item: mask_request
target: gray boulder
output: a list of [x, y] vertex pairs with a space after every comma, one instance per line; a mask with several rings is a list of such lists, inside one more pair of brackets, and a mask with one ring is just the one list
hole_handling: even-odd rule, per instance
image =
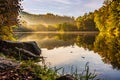
[[34, 59], [39, 57], [41, 53], [41, 49], [40, 49], [35, 41], [23, 42], [17, 42], [2, 40], [0, 40], [0, 52], [1, 52], [6, 55], [17, 57], [21, 57], [23, 59]]

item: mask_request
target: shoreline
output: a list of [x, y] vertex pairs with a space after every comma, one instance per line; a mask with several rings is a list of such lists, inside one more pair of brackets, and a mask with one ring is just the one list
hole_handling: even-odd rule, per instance
[[46, 33], [57, 34], [65, 34], [63, 33], [68, 34], [75, 34], [79, 33], [80, 34], [89, 33], [93, 34], [91, 33], [99, 33], [99, 31], [68, 31], [64, 32], [54, 31], [36, 31], [34, 32], [12, 32], [15, 33], [41, 33], [48, 34]]

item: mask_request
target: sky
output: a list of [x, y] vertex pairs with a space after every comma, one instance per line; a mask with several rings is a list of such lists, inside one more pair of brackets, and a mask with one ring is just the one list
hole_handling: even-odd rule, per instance
[[34, 14], [41, 14], [52, 13], [54, 14], [64, 16], [62, 15], [66, 16], [64, 15], [68, 16], [72, 16], [76, 17], [84, 15], [84, 13], [94, 12], [93, 11], [100, 8], [103, 4], [103, 1], [105, 0], [23, 0], [22, 3], [22, 4], [24, 11]]

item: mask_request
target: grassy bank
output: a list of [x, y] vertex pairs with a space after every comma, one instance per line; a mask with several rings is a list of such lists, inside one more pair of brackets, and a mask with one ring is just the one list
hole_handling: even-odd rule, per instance
[[[57, 80], [57, 78], [61, 78], [59, 77], [67, 75], [69, 74], [64, 73], [64, 68], [59, 68], [53, 67], [55, 68], [50, 68], [50, 67], [46, 65], [42, 65], [42, 66], [38, 64], [34, 61], [30, 60], [26, 61], [17, 60], [14, 58], [13, 57], [12, 60], [13, 60], [17, 62], [20, 62], [20, 64], [19, 68], [17, 68], [13, 70], [12, 70], [6, 74], [4, 75], [7, 75], [6, 79], [10, 79], [14, 80], [18, 79], [16, 80]], [[73, 69], [72, 65], [71, 67], [71, 73], [69, 73], [70, 76], [77, 80], [91, 80], [95, 79], [97, 75], [93, 72], [94, 73], [91, 73], [89, 68], [88, 63], [86, 63], [85, 68], [83, 71], [84, 72], [79, 73], [77, 69], [78, 68], [74, 69], [76, 71], [72, 71]], [[11, 59], [11, 58], [9, 58], [7, 55], [7, 57], [2, 54], [0, 56], [3, 57], [8, 58]], [[62, 73], [60, 74], [57, 72], [60, 70], [62, 70]], [[1, 78], [1, 74], [0, 76]]]

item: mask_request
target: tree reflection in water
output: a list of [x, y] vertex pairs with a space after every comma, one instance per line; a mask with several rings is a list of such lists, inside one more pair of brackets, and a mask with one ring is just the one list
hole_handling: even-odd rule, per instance
[[108, 64], [110, 64], [114, 67], [112, 68], [120, 69], [120, 35], [118, 34], [116, 35], [112, 34], [108, 34], [100, 33], [96, 38], [96, 39], [94, 43], [94, 51], [96, 52], [102, 57], [103, 61], [104, 62]]
[[112, 68], [120, 69], [120, 38], [119, 34], [115, 35], [117, 34], [103, 33], [91, 33], [87, 34], [87, 33], [82, 34], [84, 33], [70, 34], [61, 34], [55, 33], [57, 34], [44, 33], [46, 34], [40, 33], [36, 33], [34, 34], [19, 34], [15, 35], [18, 36], [18, 40], [24, 41], [28, 40], [27, 41], [33, 40], [36, 41], [41, 48], [46, 48], [50, 50], [56, 48], [60, 47], [64, 47], [76, 45], [85, 49], [85, 50], [94, 51], [94, 52], [99, 54], [101, 56], [104, 63], [110, 64], [114, 67]]

